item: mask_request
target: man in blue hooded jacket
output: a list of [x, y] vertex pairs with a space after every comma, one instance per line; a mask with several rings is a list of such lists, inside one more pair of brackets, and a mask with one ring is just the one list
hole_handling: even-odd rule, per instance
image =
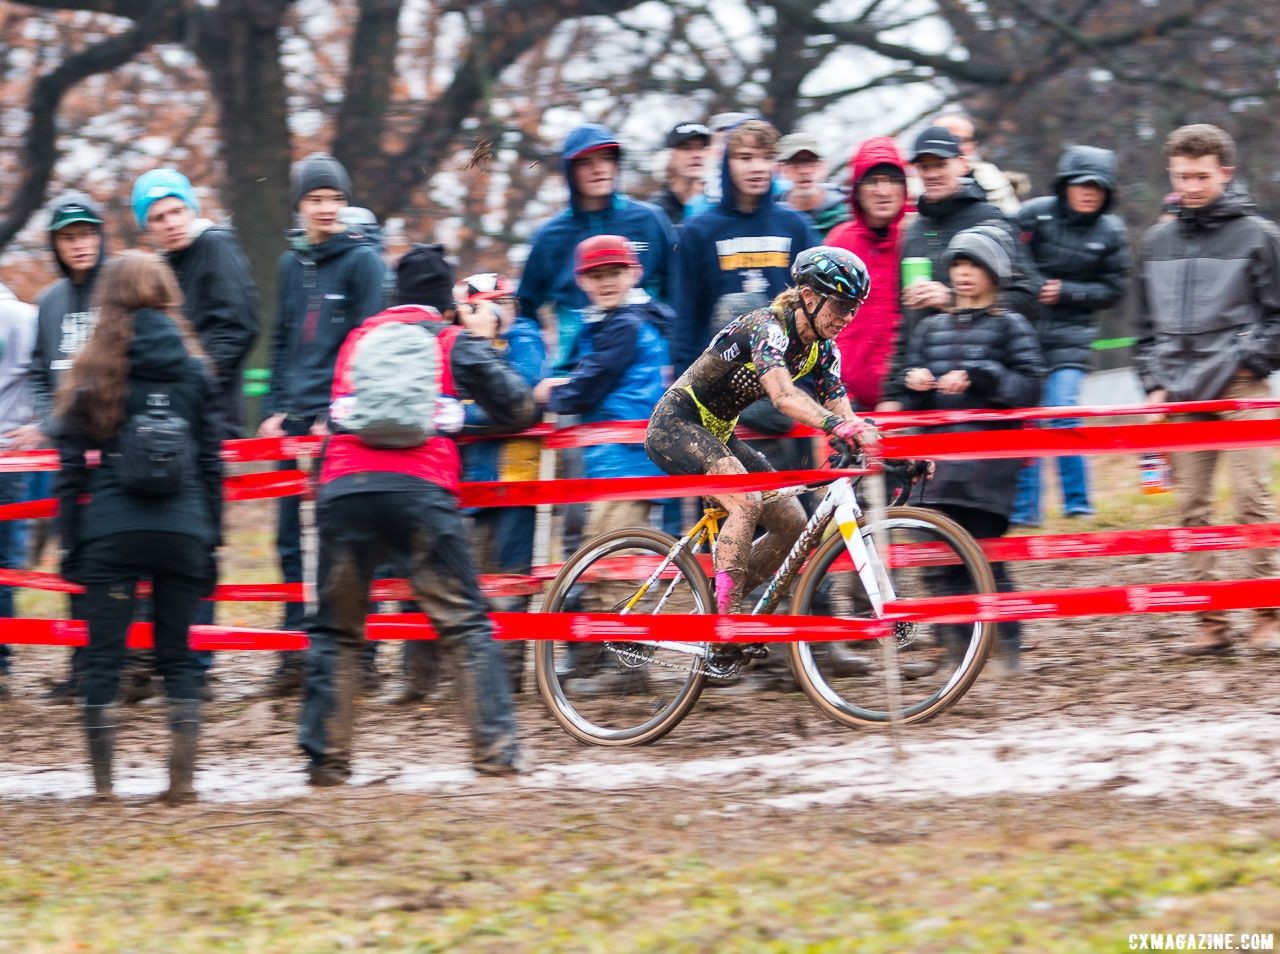
[[775, 202], [773, 175], [780, 135], [770, 123], [752, 118], [735, 126], [728, 135], [721, 167], [721, 197], [718, 204], [694, 215], [685, 222], [676, 255], [675, 279], [672, 303], [679, 317], [671, 351], [677, 375], [704, 351], [715, 330], [710, 325], [718, 301], [729, 294], [755, 293], [771, 300], [789, 286], [791, 266], [798, 254], [821, 243], [804, 214]]
[[669, 300], [669, 278], [675, 234], [664, 213], [656, 206], [627, 197], [617, 189], [621, 147], [613, 132], [601, 124], [585, 124], [570, 132], [562, 146], [561, 161], [570, 196], [569, 207], [543, 225], [535, 235], [517, 293], [520, 316], [536, 319], [540, 306], [553, 303], [557, 316], [558, 345], [555, 367], [566, 368], [589, 303], [574, 277], [574, 250], [585, 238], [606, 233], [628, 238], [638, 255], [642, 269], [640, 288], [658, 300]]

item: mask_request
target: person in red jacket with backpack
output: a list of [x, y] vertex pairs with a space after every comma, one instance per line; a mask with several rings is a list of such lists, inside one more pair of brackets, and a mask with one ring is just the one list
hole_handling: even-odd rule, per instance
[[[465, 711], [471, 714], [473, 767], [482, 774], [503, 775], [519, 771], [519, 744], [503, 662], [492, 634], [457, 499], [461, 465], [457, 443], [445, 432], [461, 426], [462, 414], [456, 400], [467, 396], [482, 406], [496, 427], [506, 431], [520, 430], [536, 421], [537, 409], [528, 385], [485, 341], [441, 320], [439, 311], [416, 302], [434, 299], [439, 250], [417, 245], [399, 261], [396, 293], [401, 304], [366, 320], [345, 340], [336, 364], [330, 419], [331, 434], [322, 457], [317, 495], [318, 552], [317, 609], [308, 626], [305, 694], [298, 741], [309, 757], [308, 777], [312, 786], [340, 785], [349, 778], [355, 705], [366, 612], [375, 568], [393, 556], [403, 558], [416, 599], [430, 619], [444, 648], [460, 655], [456, 671]], [[421, 380], [388, 382], [407, 396], [376, 421], [377, 370], [396, 366], [396, 355], [423, 344], [393, 325], [416, 328], [433, 335], [438, 349], [427, 346]], [[411, 433], [417, 403], [431, 408], [416, 418], [423, 431], [420, 440]]]
[[865, 264], [871, 277], [871, 290], [855, 319], [836, 338], [842, 361], [842, 379], [855, 409], [872, 410], [880, 400], [901, 319], [901, 245], [900, 226], [907, 208], [906, 163], [892, 137], [874, 137], [863, 143], [852, 160], [852, 220], [836, 227], [827, 237], [826, 244], [854, 252]]

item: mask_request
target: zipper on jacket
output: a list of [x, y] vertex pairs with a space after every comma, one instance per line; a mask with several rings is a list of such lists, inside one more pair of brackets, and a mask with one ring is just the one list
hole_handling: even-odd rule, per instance
[[318, 269], [315, 261], [300, 256], [303, 267], [303, 288], [307, 301], [307, 309], [304, 321], [301, 341], [310, 342], [315, 339], [317, 326], [322, 308], [322, 302], [314, 293], [318, 285]]
[[1200, 250], [1201, 243], [1197, 240], [1188, 244], [1187, 248], [1188, 254], [1184, 276], [1182, 300], [1184, 306], [1181, 316], [1181, 334], [1186, 336], [1191, 334], [1191, 322], [1189, 313], [1193, 307], [1190, 297], [1192, 273], [1196, 259]]

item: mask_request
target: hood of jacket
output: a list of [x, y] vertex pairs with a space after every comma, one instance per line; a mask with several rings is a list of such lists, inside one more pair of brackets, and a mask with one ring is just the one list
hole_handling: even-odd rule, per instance
[[[853, 157], [850, 164], [851, 171], [849, 204], [854, 219], [863, 222], [862, 211], [857, 199], [857, 185], [873, 167], [881, 165], [890, 165], [902, 172], [905, 182], [906, 172], [906, 164], [894, 139], [887, 137], [872, 137], [863, 143]], [[893, 223], [899, 223], [907, 211], [905, 200]]]
[[[75, 205], [83, 207], [105, 223], [106, 218], [100, 205], [84, 192], [71, 190], [61, 194], [46, 207], [52, 219], [66, 206]], [[70, 279], [70, 274], [58, 254], [53, 239], [54, 232], [48, 232], [49, 247], [59, 270], [62, 275]], [[107, 237], [105, 224], [100, 227], [102, 239], [98, 260], [90, 274], [94, 274], [106, 258]]]
[[960, 188], [951, 195], [939, 200], [931, 200], [922, 195], [917, 201], [917, 210], [922, 217], [931, 220], [945, 219], [951, 216], [958, 207], [988, 202], [985, 191], [973, 179], [962, 179]]
[[187, 360], [190, 356], [176, 324], [166, 313], [150, 309], [141, 309], [135, 315], [135, 333], [129, 348], [130, 375], [157, 381], [171, 381], [183, 378], [188, 372]]
[[[1113, 202], [1118, 169], [1116, 154], [1110, 150], [1098, 147], [1080, 145], [1069, 148], [1060, 159], [1054, 181], [1054, 188], [1059, 201], [1059, 207], [1067, 216], [1093, 220], [1109, 211]], [[1101, 209], [1096, 213], [1086, 216], [1079, 216], [1072, 213], [1066, 199], [1066, 188], [1071, 179], [1087, 174], [1096, 177], [1107, 193]]]
[[1177, 212], [1177, 218], [1180, 229], [1185, 232], [1193, 232], [1199, 230], [1213, 230], [1232, 220], [1245, 216], [1257, 214], [1258, 208], [1245, 185], [1237, 180], [1232, 180], [1219, 198], [1204, 207], [1196, 208], [1180, 207]]
[[305, 243], [305, 234], [298, 230], [290, 230], [288, 234], [291, 246], [301, 255], [318, 265], [347, 254], [355, 249], [365, 247], [369, 244], [362, 234], [348, 232], [337, 233], [321, 244], [312, 246]]
[[[564, 141], [561, 152], [561, 169], [569, 191], [571, 208], [576, 215], [580, 210], [580, 200], [571, 171], [572, 160], [586, 152], [601, 148], [616, 148], [621, 155], [621, 148], [617, 136], [607, 126], [592, 123], [580, 126], [571, 131]], [[617, 195], [617, 182], [615, 178], [614, 189], [615, 200]]]
[[770, 210], [776, 202], [776, 179], [761, 198], [753, 211], [749, 213], [745, 213], [739, 210], [735, 200], [735, 192], [730, 173], [729, 151], [726, 145], [722, 158], [720, 171], [721, 179], [721, 189], [718, 205], [719, 210], [725, 214], [746, 217], [759, 215]]

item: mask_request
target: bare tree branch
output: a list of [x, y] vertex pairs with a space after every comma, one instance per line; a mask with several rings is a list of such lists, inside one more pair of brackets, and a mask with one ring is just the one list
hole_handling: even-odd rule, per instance
[[158, 31], [167, 19], [157, 15], [136, 27], [95, 44], [68, 57], [54, 70], [38, 79], [32, 89], [28, 104], [30, 120], [22, 151], [22, 180], [13, 191], [13, 196], [0, 223], [0, 247], [4, 246], [23, 228], [30, 217], [41, 205], [58, 157], [56, 119], [61, 100], [71, 88], [88, 77], [113, 70], [127, 63], [156, 40]]

